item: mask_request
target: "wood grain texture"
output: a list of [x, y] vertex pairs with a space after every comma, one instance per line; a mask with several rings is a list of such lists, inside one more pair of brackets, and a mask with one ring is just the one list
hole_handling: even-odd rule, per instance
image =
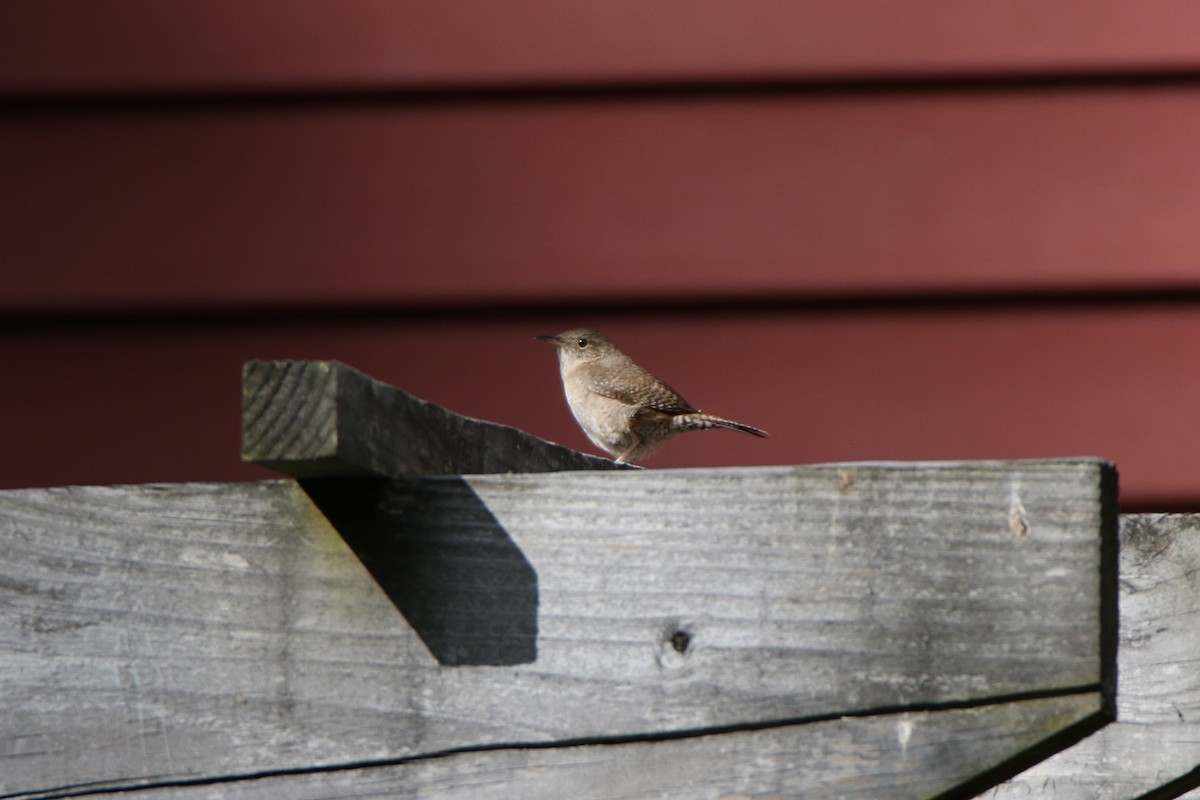
[[[1091, 714], [1104, 714], [1105, 662], [1101, 551], [1115, 490], [1107, 467], [1097, 462], [1016, 464], [836, 465], [809, 468], [541, 474], [391, 482], [376, 496], [377, 520], [407, 517], [449, 568], [433, 578], [454, 587], [479, 559], [460, 545], [481, 531], [507, 538], [536, 571], [536, 661], [502, 666], [439, 667], [438, 660], [307, 497], [292, 483], [24, 490], [0, 494], [0, 653], [6, 712], [0, 719], [0, 791], [21, 794], [83, 784], [120, 785], [340, 765], [434, 754], [453, 749], [696, 732], [953, 703], [981, 703], [1025, 693], [1089, 692]], [[396, 540], [407, 531], [402, 525], [377, 531]], [[419, 515], [405, 502], [423, 492]]]
[[753, 80], [764, 81], [943, 75], [1016, 75], [1195, 69], [1198, 62], [1190, 33], [1199, 23], [1195, 5], [1182, 0], [1146, 0], [1134, 9], [1118, 0], [1066, 0], [1050, 5], [1032, 0], [1003, 0], [981, 5], [928, 0], [812, 0], [799, 4], [747, 4], [729, 0], [662, 0], [649, 4], [629, 0], [565, 5], [541, 0], [510, 2], [462, 0], [452, 8], [432, 0], [413, 0], [400, 4], [362, 0], [307, 0], [284, 11], [266, 0], [176, 0], [169, 8], [130, 0], [109, 0], [103, 12], [86, 0], [59, 0], [55, 4], [11, 3], [0, 6], [0, 92], [15, 94], [102, 92], [168, 92], [399, 88]]
[[1169, 798], [1200, 786], [1200, 515], [1135, 515], [1122, 517], [1120, 537], [1120, 636], [1118, 664], [1117, 722], [1038, 765], [987, 795], [1006, 800], [1036, 796], [1070, 799], [1131, 800], [1144, 797]]
[[988, 785], [971, 781], [1040, 746], [1071, 725], [1088, 725], [1098, 698], [1082, 695], [1000, 704], [983, 708], [838, 719], [769, 729], [664, 741], [454, 754], [402, 764], [238, 781], [213, 785], [115, 793], [118, 800], [262, 800], [285, 797], [294, 800], [395, 798], [463, 800], [563, 800], [779, 800], [783, 798], [874, 798], [886, 800], [969, 798]]
[[1200, 185], [1191, 166], [1200, 130], [1200, 89], [1180, 82], [1148, 92], [1098, 88], [1002, 92], [701, 94], [654, 103], [638, 97], [559, 102], [408, 103], [156, 113], [14, 115], [0, 119], [0, 159], [6, 228], [0, 242], [3, 311], [330, 307], [586, 303], [626, 308], [629, 302], [980, 292], [1167, 290], [1200, 286], [1200, 230], [1186, 210], [1200, 206]]
[[296, 477], [367, 476], [393, 477], [518, 471], [529, 472], [575, 469], [603, 470], [628, 468], [607, 459], [580, 453], [510, 427], [464, 417], [375, 380], [339, 362], [250, 361], [243, 365], [243, 404], [242, 459]]

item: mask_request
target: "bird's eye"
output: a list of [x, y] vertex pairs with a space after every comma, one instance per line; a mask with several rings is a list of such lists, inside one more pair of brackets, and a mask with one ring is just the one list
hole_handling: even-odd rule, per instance
[[585, 338], [579, 338], [577, 341], [577, 346], [582, 349], [586, 348], [589, 344], [589, 340]]

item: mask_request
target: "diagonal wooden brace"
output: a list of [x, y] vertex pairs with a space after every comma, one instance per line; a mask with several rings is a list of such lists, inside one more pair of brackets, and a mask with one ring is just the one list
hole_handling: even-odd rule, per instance
[[461, 416], [370, 377], [337, 361], [252, 361], [243, 365], [242, 459], [297, 478], [369, 476], [391, 477], [630, 468], [604, 458], [588, 455], [538, 438], [514, 428]]

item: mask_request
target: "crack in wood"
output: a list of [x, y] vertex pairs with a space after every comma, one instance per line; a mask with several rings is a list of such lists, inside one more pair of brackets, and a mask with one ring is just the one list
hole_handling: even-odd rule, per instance
[[[855, 711], [850, 713], [827, 714], [682, 730], [621, 735], [566, 738], [550, 742], [510, 742], [456, 747], [401, 757], [350, 761], [333, 764], [199, 777], [195, 779], [137, 779], [65, 786], [32, 793], [0, 794], [0, 800], [54, 800], [178, 788], [189, 788], [292, 777], [313, 776], [400, 767], [470, 755], [528, 751], [547, 751], [662, 743], [775, 731], [834, 722], [968, 711], [983, 711], [1026, 703], [1099, 693], [1099, 685], [1086, 685], [1054, 691], [1027, 692], [980, 700], [917, 704]], [[1056, 732], [1037, 746], [1003, 761], [970, 781], [936, 796], [933, 800], [956, 800], [973, 797], [985, 789], [1094, 732], [1111, 720], [1099, 710]], [[1161, 800], [1157, 796], [1145, 800]]]

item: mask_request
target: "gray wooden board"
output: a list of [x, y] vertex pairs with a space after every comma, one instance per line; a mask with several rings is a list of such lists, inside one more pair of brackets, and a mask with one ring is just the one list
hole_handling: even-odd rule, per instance
[[[469, 549], [482, 531], [526, 558], [536, 577], [536, 661], [498, 666], [443, 667], [300, 487], [291, 482], [24, 490], [0, 493], [0, 680], [7, 712], [0, 717], [0, 794], [82, 784], [207, 777], [407, 757], [459, 748], [682, 732], [790, 721], [1102, 687], [1108, 677], [1102, 640], [1107, 625], [1100, 572], [1115, 487], [1105, 464], [1085, 461], [900, 465], [852, 464], [817, 467], [510, 475], [374, 483], [378, 507], [431, 538], [448, 587], [467, 585], [477, 606], [488, 603], [486, 560]], [[405, 503], [421, 495], [421, 514]]]
[[629, 469], [633, 468], [542, 440], [515, 428], [462, 416], [371, 378], [337, 361], [249, 361], [243, 365], [243, 407], [242, 458], [295, 477], [374, 475], [391, 477], [519, 471]]
[[966, 709], [837, 719], [754, 731], [744, 731], [661, 741], [458, 753], [398, 764], [322, 772], [261, 777], [197, 786], [170, 786], [116, 793], [118, 800], [315, 800], [396, 798], [458, 800], [777, 800], [785, 797], [902, 800], [963, 795], [964, 784], [1028, 750], [1067, 727], [1093, 718], [1100, 699], [1093, 695], [1073, 695]]
[[1120, 595], [1120, 631], [1118, 665], [1117, 722], [999, 787], [991, 798], [1025, 798], [1031, 795], [1060, 798], [1137, 798], [1170, 784], [1177, 792], [1161, 794], [1164, 799], [1200, 785], [1200, 645], [1200, 515], [1134, 515], [1121, 518]]

